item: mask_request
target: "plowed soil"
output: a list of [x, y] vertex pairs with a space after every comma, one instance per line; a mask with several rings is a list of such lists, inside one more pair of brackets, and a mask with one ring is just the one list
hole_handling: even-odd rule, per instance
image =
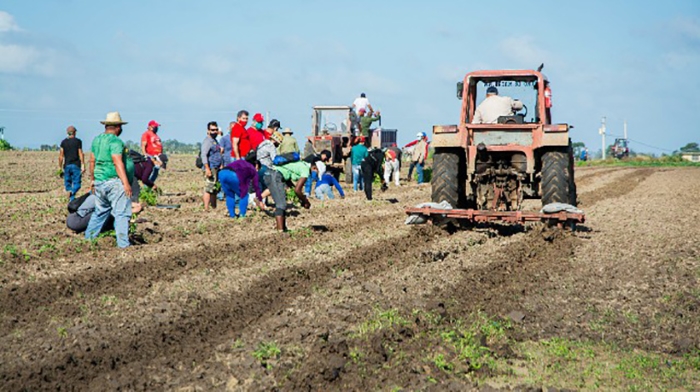
[[[448, 353], [442, 343], [431, 338], [431, 316], [446, 320], [468, 320], [476, 315], [493, 320], [512, 320], [506, 345], [485, 344], [497, 357], [517, 360], [512, 344], [556, 338], [611, 344], [626, 349], [679, 357], [700, 350], [700, 227], [700, 169], [690, 168], [587, 168], [577, 170], [579, 200], [588, 220], [573, 233], [548, 229], [541, 225], [476, 227], [470, 230], [447, 230], [432, 226], [405, 226], [403, 208], [430, 200], [430, 186], [408, 183], [383, 193], [375, 189], [376, 200], [369, 202], [346, 185], [347, 199], [322, 202], [314, 200], [311, 210], [292, 208], [288, 234], [275, 233], [272, 219], [256, 211], [243, 221], [226, 218], [223, 204], [209, 214], [201, 209], [201, 180], [190, 156], [176, 156], [158, 181], [165, 192], [158, 202], [182, 206], [176, 210], [149, 208], [140, 215], [135, 234], [136, 245], [119, 251], [112, 237], [89, 242], [65, 228], [66, 204], [61, 180], [49, 172], [56, 157], [49, 153], [0, 152], [0, 245], [0, 390], [458, 390], [487, 389], [499, 370], [466, 364], [463, 371], [442, 372], [425, 359]], [[394, 329], [372, 324], [379, 313]], [[539, 201], [532, 201], [528, 208], [537, 209]]]

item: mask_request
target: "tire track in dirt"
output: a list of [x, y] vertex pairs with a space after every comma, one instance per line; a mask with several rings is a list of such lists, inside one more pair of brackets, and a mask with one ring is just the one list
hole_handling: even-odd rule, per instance
[[589, 208], [600, 201], [611, 198], [624, 196], [636, 188], [640, 183], [653, 174], [655, 170], [651, 168], [644, 168], [642, 169], [634, 169], [627, 175], [616, 181], [611, 182], [589, 192], [585, 192], [579, 195], [579, 203], [585, 208]]
[[[42, 319], [41, 315], [33, 316], [29, 314], [41, 307], [45, 308], [64, 299], [69, 299], [78, 293], [85, 295], [104, 293], [119, 296], [123, 294], [131, 296], [139, 296], [149, 291], [154, 282], [172, 282], [189, 272], [204, 268], [208, 268], [215, 271], [223, 265], [231, 266], [231, 255], [245, 255], [245, 260], [237, 260], [232, 263], [239, 264], [248, 260], [255, 260], [274, 257], [290, 253], [297, 249], [308, 245], [308, 239], [302, 236], [284, 235], [284, 241], [276, 240], [282, 236], [277, 232], [244, 242], [234, 243], [204, 245], [183, 253], [172, 255], [158, 255], [143, 260], [105, 267], [98, 266], [78, 274], [50, 278], [40, 282], [5, 288], [0, 293], [0, 301], [3, 318], [0, 329], [5, 333], [24, 324], [37, 322]], [[361, 218], [341, 221], [341, 224], [325, 226], [328, 231], [313, 234], [326, 237], [335, 232], [345, 236], [347, 227], [357, 226], [358, 219], [369, 225], [388, 218], [383, 215], [376, 215], [369, 218]], [[73, 316], [79, 315], [78, 307], [68, 305], [65, 309], [58, 311], [58, 315]], [[399, 216], [402, 212], [396, 211], [389, 214]]]
[[[85, 330], [70, 343], [56, 337], [43, 337], [44, 344], [56, 344], [58, 349], [51, 348], [40, 358], [22, 359], [8, 355], [11, 346], [4, 356], [0, 381], [11, 389], [58, 389], [69, 385], [75, 389], [90, 385], [98, 377], [118, 381], [118, 385], [99, 385], [103, 388], [150, 389], [157, 386], [148, 384], [148, 368], [155, 362], [162, 368], [175, 369], [181, 364], [200, 363], [209, 357], [211, 348], [233, 338], [242, 329], [268, 315], [274, 314], [285, 308], [290, 300], [303, 293], [308, 293], [314, 284], [324, 284], [335, 277], [332, 268], [322, 263], [312, 263], [274, 270], [254, 282], [249, 288], [211, 300], [200, 298], [193, 298], [193, 309], [184, 309], [177, 317], [159, 318], [154, 314], [154, 322], [140, 325], [118, 325], [114, 322], [94, 320], [101, 327]], [[352, 250], [342, 261], [342, 267], [365, 277], [387, 267], [385, 261], [400, 254], [409, 255], [411, 244], [418, 240], [430, 241], [437, 228], [419, 228], [399, 237], [382, 240], [369, 247]], [[403, 266], [421, 259], [417, 256], [400, 259]]]
[[577, 187], [585, 187], [597, 179], [601, 177], [607, 176], [614, 173], [625, 170], [635, 170], [631, 168], [621, 167], [617, 167], [615, 168], [597, 169], [593, 171], [589, 171], [582, 173], [575, 173], [575, 180]]

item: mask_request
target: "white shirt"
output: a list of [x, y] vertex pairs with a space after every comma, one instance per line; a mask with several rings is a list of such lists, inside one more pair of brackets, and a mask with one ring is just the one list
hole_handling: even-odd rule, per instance
[[364, 97], [359, 97], [354, 100], [353, 105], [355, 109], [355, 112], [359, 112], [360, 108], [365, 110], [365, 112], [369, 112], [368, 108], [370, 104], [368, 98]]
[[477, 107], [473, 118], [472, 123], [477, 124], [496, 124], [500, 116], [509, 116], [513, 115], [513, 109], [518, 109], [522, 108], [522, 104], [518, 101], [514, 101], [512, 98], [504, 96], [492, 95], [486, 97]]

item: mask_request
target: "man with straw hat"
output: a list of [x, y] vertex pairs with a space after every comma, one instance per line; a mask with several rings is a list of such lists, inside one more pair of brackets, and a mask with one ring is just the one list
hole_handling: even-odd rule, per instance
[[128, 153], [123, 141], [119, 137], [122, 132], [122, 128], [127, 122], [122, 121], [119, 112], [109, 112], [102, 123], [105, 127], [105, 132], [97, 136], [92, 143], [92, 156], [90, 161], [89, 176], [92, 180], [92, 187], [96, 197], [95, 209], [85, 233], [85, 239], [96, 239], [110, 214], [115, 218], [114, 224], [118, 248], [127, 248], [130, 244], [128, 234], [131, 211], [131, 202], [132, 190], [130, 185], [133, 179], [134, 171], [134, 165], [132, 159], [127, 159]]
[[293, 152], [300, 152], [296, 139], [292, 136], [293, 132], [290, 128], [285, 128], [282, 132], [284, 137], [282, 142], [278, 148], [278, 154], [283, 154]]

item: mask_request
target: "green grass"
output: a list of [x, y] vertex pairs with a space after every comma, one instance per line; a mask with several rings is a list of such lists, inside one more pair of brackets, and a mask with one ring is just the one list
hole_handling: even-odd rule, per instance
[[577, 161], [576, 165], [582, 167], [618, 166], [623, 167], [700, 167], [700, 163], [691, 162], [683, 159], [678, 155], [674, 155], [670, 156], [665, 156], [657, 158], [646, 156], [638, 156], [620, 160], [612, 158], [608, 158], [604, 160]]
[[152, 188], [144, 186], [141, 190], [139, 196], [139, 202], [146, 205], [151, 206], [155, 206], [158, 201], [158, 196], [163, 193], [159, 187], [157, 190], [153, 190]]

